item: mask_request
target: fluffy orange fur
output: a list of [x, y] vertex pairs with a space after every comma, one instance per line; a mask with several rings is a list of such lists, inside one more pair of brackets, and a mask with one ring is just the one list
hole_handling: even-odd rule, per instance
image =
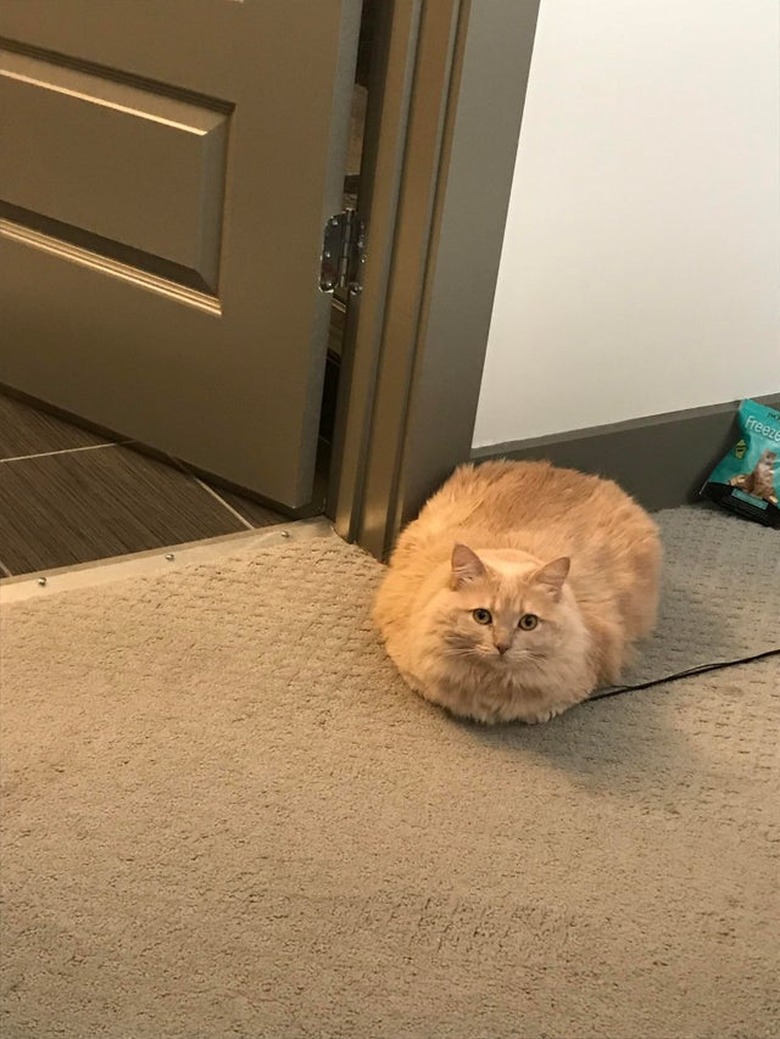
[[417, 692], [454, 713], [488, 723], [518, 719], [528, 722], [544, 721], [586, 698], [598, 686], [617, 682], [635, 641], [653, 628], [657, 611], [661, 548], [656, 526], [646, 512], [613, 482], [541, 462], [498, 461], [460, 467], [401, 534], [375, 601], [373, 616], [389, 654], [407, 683]]

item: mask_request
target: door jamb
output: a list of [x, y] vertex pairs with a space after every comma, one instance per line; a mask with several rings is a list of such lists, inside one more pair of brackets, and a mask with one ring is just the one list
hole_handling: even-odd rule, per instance
[[398, 532], [452, 468], [469, 457], [540, 0], [493, 0], [489, 5], [470, 0], [395, 0], [382, 6], [369, 102], [360, 208], [368, 223], [363, 291], [348, 308], [327, 513], [340, 534], [382, 559], [387, 555]]

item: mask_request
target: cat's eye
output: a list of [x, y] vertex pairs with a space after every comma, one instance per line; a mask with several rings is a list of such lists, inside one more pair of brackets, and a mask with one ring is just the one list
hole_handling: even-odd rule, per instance
[[482, 608], [477, 608], [472, 611], [472, 615], [476, 622], [482, 625], [489, 625], [492, 621], [492, 616], [489, 610]]
[[526, 631], [530, 631], [536, 628], [539, 622], [538, 616], [529, 613], [522, 616], [521, 617], [518, 623], [518, 627]]

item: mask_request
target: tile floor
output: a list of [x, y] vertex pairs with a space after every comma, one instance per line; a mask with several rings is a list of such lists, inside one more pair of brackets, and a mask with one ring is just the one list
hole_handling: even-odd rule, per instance
[[134, 450], [130, 442], [117, 442], [85, 430], [9, 396], [0, 394], [0, 579], [23, 574], [214, 537], [285, 522], [285, 517], [240, 495], [213, 487], [174, 462], [168, 464]]

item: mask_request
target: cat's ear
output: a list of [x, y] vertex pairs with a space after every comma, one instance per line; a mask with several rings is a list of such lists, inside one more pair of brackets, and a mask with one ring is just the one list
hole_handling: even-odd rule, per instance
[[534, 574], [532, 578], [533, 583], [541, 585], [543, 589], [551, 595], [556, 602], [560, 599], [561, 589], [570, 569], [571, 562], [569, 557], [561, 557], [545, 565]]
[[451, 577], [451, 585], [453, 589], [457, 589], [482, 577], [485, 573], [484, 565], [477, 555], [467, 546], [458, 543], [454, 546], [451, 559], [452, 572]]

